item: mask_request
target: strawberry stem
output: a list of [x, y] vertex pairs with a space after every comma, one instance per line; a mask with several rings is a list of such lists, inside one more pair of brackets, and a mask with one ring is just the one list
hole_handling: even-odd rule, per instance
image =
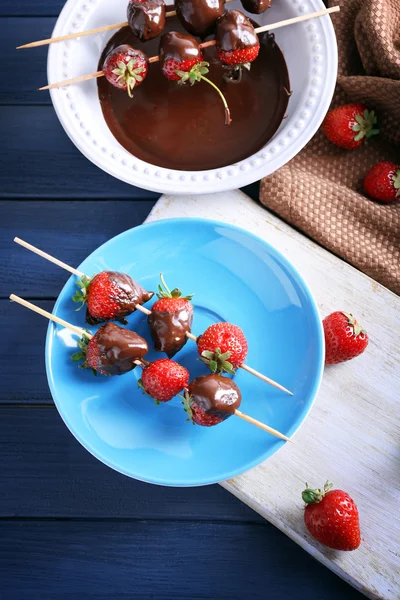
[[323, 498], [328, 491], [333, 487], [332, 484], [327, 481], [325, 484], [323, 489], [311, 489], [306, 482], [306, 489], [302, 493], [302, 497], [303, 501], [307, 504], [319, 503]]
[[230, 125], [232, 121], [230, 114], [230, 111], [226, 100], [223, 94], [219, 88], [210, 80], [203, 75], [200, 75], [200, 79], [204, 80], [205, 81], [209, 84], [217, 91], [221, 98], [224, 106], [225, 112], [225, 125]]

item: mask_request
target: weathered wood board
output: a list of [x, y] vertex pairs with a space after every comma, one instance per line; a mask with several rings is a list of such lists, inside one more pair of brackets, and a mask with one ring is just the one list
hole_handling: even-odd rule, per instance
[[[176, 217], [203, 217], [227, 222], [240, 226], [265, 239], [283, 253], [298, 269], [309, 284], [323, 316], [335, 310], [344, 310], [354, 313], [368, 331], [370, 339], [368, 350], [354, 361], [326, 368], [317, 400], [308, 418], [296, 435], [297, 446], [287, 445], [260, 466], [221, 484], [289, 536], [314, 557], [370, 598], [390, 600], [400, 598], [400, 428], [399, 424], [400, 392], [400, 298], [319, 246], [277, 218], [239, 191], [207, 196], [163, 196], [151, 212], [148, 221]], [[319, 545], [306, 532], [302, 517], [303, 505], [300, 495], [306, 481], [319, 488], [327, 479], [350, 493], [359, 506], [363, 542], [358, 550], [350, 553], [332, 551]]]

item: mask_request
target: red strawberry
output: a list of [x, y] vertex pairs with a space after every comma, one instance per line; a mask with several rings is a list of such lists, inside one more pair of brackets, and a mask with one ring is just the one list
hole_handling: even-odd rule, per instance
[[367, 333], [357, 322], [353, 315], [343, 312], [338, 311], [329, 315], [323, 320], [323, 324], [325, 339], [325, 364], [334, 364], [347, 361], [363, 353], [368, 344], [368, 337]]
[[76, 302], [80, 302], [82, 306], [86, 301], [87, 305], [87, 310], [86, 321], [91, 324], [95, 324], [109, 320], [117, 320], [126, 323], [125, 317], [133, 312], [137, 304], [142, 304], [151, 299], [154, 294], [145, 290], [127, 274], [110, 271], [104, 271], [97, 274], [91, 279], [83, 275], [77, 282], [77, 285], [80, 289], [74, 294], [73, 299]]
[[340, 106], [328, 112], [322, 124], [322, 129], [327, 138], [336, 145], [346, 149], [354, 149], [360, 146], [367, 139], [380, 132], [375, 127], [377, 120], [374, 111], [369, 111], [365, 105], [361, 104], [350, 104]]
[[217, 55], [220, 61], [227, 65], [233, 66], [238, 65], [243, 65], [250, 69], [250, 63], [256, 59], [259, 53], [260, 47], [259, 41], [257, 35], [251, 22], [243, 13], [237, 10], [228, 10], [217, 20], [216, 35], [216, 45]]
[[134, 332], [123, 328], [113, 323], [107, 323], [98, 329], [91, 339], [85, 334], [78, 343], [81, 352], [74, 353], [70, 358], [75, 361], [85, 360], [80, 368], [92, 368], [95, 374], [99, 372], [104, 375], [121, 375], [134, 369], [136, 365], [133, 361], [142, 359], [147, 352], [148, 348], [146, 341]]
[[189, 380], [189, 374], [188, 370], [171, 359], [161, 359], [155, 361], [144, 368], [142, 373], [142, 377], [138, 383], [141, 388], [157, 402], [167, 402], [179, 393], [183, 389], [187, 387]]
[[241, 393], [237, 385], [230, 379], [218, 374], [209, 374], [195, 378], [189, 385], [184, 397], [184, 408], [188, 415], [188, 419], [199, 425], [207, 427], [217, 425], [234, 414], [241, 404]]
[[312, 536], [318, 541], [328, 547], [337, 550], [349, 551], [357, 549], [360, 544], [360, 530], [358, 509], [350, 496], [345, 492], [341, 490], [331, 490], [332, 484], [327, 482], [323, 490], [319, 489], [310, 489], [306, 483], [306, 489], [302, 493], [302, 498], [307, 505], [305, 509], [304, 516], [305, 525]]
[[213, 373], [226, 371], [232, 374], [243, 363], [246, 357], [248, 349], [247, 341], [243, 332], [238, 326], [224, 322], [220, 322], [212, 325], [197, 339], [198, 351], [201, 356], [201, 360], [207, 364]]
[[170, 291], [166, 284], [162, 274], [160, 276], [162, 284], [158, 286], [158, 300], [154, 303], [151, 313], [148, 317], [148, 322], [150, 330], [154, 343], [156, 351], [165, 352], [171, 359], [186, 343], [188, 338], [186, 334], [190, 333], [193, 317], [193, 307], [189, 300], [193, 297], [190, 295], [182, 298], [182, 292], [176, 288]]
[[213, 87], [220, 96], [224, 106], [225, 112], [225, 124], [229, 125], [231, 123], [230, 112], [225, 97], [216, 85], [205, 76], [209, 71], [209, 63], [205, 62], [201, 48], [198, 41], [192, 36], [175, 32], [169, 32], [161, 37], [159, 50], [160, 64], [163, 74], [170, 80], [175, 81], [182, 85], [186, 83], [193, 85], [197, 82], [204, 81]]
[[372, 198], [380, 201], [389, 203], [400, 198], [400, 165], [390, 162], [379, 162], [369, 170], [364, 179], [364, 191]]
[[141, 51], [126, 44], [117, 47], [108, 54], [103, 65], [103, 71], [106, 78], [113, 86], [122, 90], [126, 90], [131, 98], [133, 89], [141, 84], [144, 80], [148, 71], [148, 57]]

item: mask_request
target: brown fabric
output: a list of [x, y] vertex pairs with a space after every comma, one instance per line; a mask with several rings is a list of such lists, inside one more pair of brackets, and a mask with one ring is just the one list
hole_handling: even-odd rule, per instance
[[380, 134], [352, 152], [333, 146], [320, 130], [305, 148], [288, 164], [261, 182], [260, 197], [261, 202], [314, 239], [393, 291], [400, 295], [400, 202], [384, 206], [365, 197], [362, 190], [363, 176], [377, 162], [386, 159], [400, 164], [400, 48], [400, 0], [332, 0], [329, 5], [341, 5], [341, 13], [332, 15], [339, 47], [339, 72], [333, 106], [349, 102], [362, 102], [377, 111]]

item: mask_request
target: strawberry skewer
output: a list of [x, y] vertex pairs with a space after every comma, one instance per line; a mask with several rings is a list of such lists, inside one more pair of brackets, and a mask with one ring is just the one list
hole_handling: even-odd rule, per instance
[[[286, 26], [311, 19], [316, 18], [340, 11], [339, 5], [331, 8], [288, 19], [256, 28], [254, 30], [256, 34], [277, 29]], [[103, 71], [98, 71], [96, 72], [69, 79], [53, 83], [39, 88], [39, 91], [61, 87], [63, 87], [95, 78], [101, 77], [105, 75]], [[216, 45], [216, 40], [211, 40], [200, 44], [200, 48], [205, 48]], [[152, 56], [148, 62], [151, 63], [158, 62], [161, 58], [158, 56]]]
[[[62, 268], [75, 275], [82, 281], [91, 281], [84, 273], [70, 266], [49, 254], [24, 241], [15, 236], [14, 241], [20, 245]], [[234, 366], [243, 369], [274, 387], [291, 395], [294, 395], [291, 391], [275, 381], [242, 362], [237, 359]], [[209, 327], [202, 336], [197, 337], [187, 330], [184, 333], [187, 338], [199, 343], [200, 355], [206, 349], [202, 346], [204, 339], [204, 335], [216, 325]], [[227, 350], [220, 344], [222, 348], [215, 347], [208, 350], [217, 353], [217, 362], [225, 363], [227, 357], [222, 356]], [[140, 304], [136, 304], [133, 308], [149, 316], [152, 315], [152, 311], [146, 308]], [[108, 272], [102, 272], [93, 278], [92, 282], [98, 277]], [[210, 359], [215, 358], [203, 354], [202, 358]], [[231, 328], [236, 327], [229, 324], [222, 324]], [[222, 367], [227, 366], [222, 363]], [[215, 324], [221, 326], [221, 324]], [[170, 356], [173, 356], [173, 352]], [[213, 371], [212, 363], [211, 367]], [[203, 337], [203, 342], [201, 341]]]

